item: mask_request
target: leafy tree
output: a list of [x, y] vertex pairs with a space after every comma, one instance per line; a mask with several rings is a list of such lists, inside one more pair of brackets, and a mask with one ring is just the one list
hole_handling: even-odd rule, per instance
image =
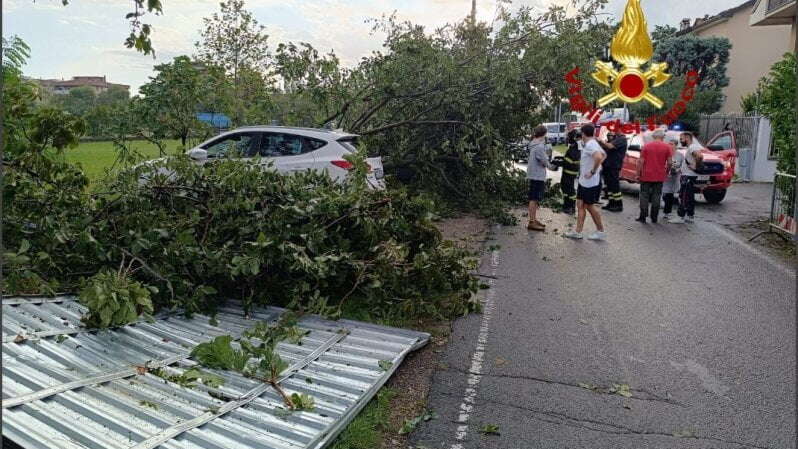
[[112, 86], [97, 95], [96, 104], [106, 106], [114, 106], [125, 102], [130, 99], [129, 91], [123, 87], [117, 86]]
[[246, 105], [253, 100], [252, 91], [261, 91], [265, 83], [264, 75], [269, 63], [268, 46], [268, 36], [265, 32], [265, 27], [259, 24], [250, 11], [245, 10], [243, 0], [228, 0], [220, 3], [221, 11], [208, 18], [203, 19], [205, 28], [200, 32], [201, 40], [195, 43], [198, 53], [197, 58], [211, 66], [221, 67], [232, 79], [233, 120], [240, 125], [244, 120]]
[[700, 114], [710, 114], [718, 111], [722, 107], [725, 97], [721, 90], [730, 83], [725, 71], [731, 46], [727, 38], [711, 37], [705, 38], [692, 35], [676, 36], [676, 28], [665, 26], [657, 26], [653, 35], [655, 41], [654, 60], [659, 62], [663, 61], [668, 63], [668, 72], [674, 77], [663, 85], [652, 89], [652, 93], [662, 99], [665, 103], [664, 109], [657, 109], [645, 102], [629, 105], [629, 110], [636, 119], [642, 120], [667, 113], [666, 108], [670, 108], [679, 101], [684, 87], [687, 73], [693, 69], [700, 74], [692, 101], [687, 102], [686, 109], [679, 118], [688, 130], [699, 131]]
[[156, 74], [148, 83], [140, 87], [140, 93], [143, 97], [138, 104], [140, 117], [146, 118], [147, 127], [157, 136], [179, 138], [184, 146], [190, 134], [202, 128], [202, 124], [197, 120], [196, 116], [204, 96], [214, 87], [207, 84], [201, 65], [193, 61], [186, 56], [178, 56], [171, 63], [161, 64], [154, 67]]
[[721, 89], [729, 85], [729, 79], [726, 73], [726, 67], [729, 61], [729, 56], [731, 48], [731, 44], [727, 38], [719, 37], [702, 37], [689, 34], [677, 36], [674, 35], [657, 41], [654, 50], [654, 60], [668, 62], [668, 72], [676, 76], [684, 75], [693, 69], [699, 73], [699, 88]]
[[97, 100], [97, 96], [94, 89], [88, 86], [82, 86], [70, 89], [68, 93], [54, 97], [57, 104], [66, 111], [74, 115], [82, 117], [88, 113], [96, 104]]
[[514, 13], [501, 11], [495, 29], [469, 19], [429, 32], [422, 27], [390, 16], [374, 23], [374, 29], [387, 35], [384, 51], [375, 53], [350, 70], [341, 68], [333, 55], [321, 56], [308, 45], [279, 46], [275, 58], [275, 73], [287, 81], [284, 92], [274, 100], [279, 106], [286, 104], [299, 113], [294, 118], [316, 117], [318, 125], [332, 123], [336, 126], [362, 135], [374, 152], [382, 156], [387, 171], [401, 181], [421, 190], [433, 192], [446, 203], [460, 207], [476, 207], [493, 214], [502, 201], [515, 201], [523, 198], [523, 179], [513, 172], [507, 143], [520, 139], [531, 125], [543, 119], [546, 106], [568, 96], [564, 75], [573, 67], [589, 68], [610, 37], [611, 27], [596, 17], [604, 1], [586, 0], [577, 3], [576, 15], [556, 6], [542, 15], [524, 7]]
[[761, 79], [756, 91], [743, 98], [742, 105], [745, 112], [758, 112], [769, 118], [772, 124], [774, 137], [773, 143], [776, 147], [778, 152], [778, 169], [792, 174], [796, 174], [795, 155], [796, 125], [796, 73], [798, 66], [795, 53], [786, 53], [783, 58], [772, 66], [769, 74]]
[[655, 45], [659, 42], [675, 37], [676, 33], [678, 33], [678, 29], [672, 26], [665, 24], [667, 25], [655, 25], [654, 31], [651, 33], [651, 37]]

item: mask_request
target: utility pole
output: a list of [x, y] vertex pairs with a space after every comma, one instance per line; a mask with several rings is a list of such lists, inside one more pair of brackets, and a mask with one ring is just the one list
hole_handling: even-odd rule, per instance
[[475, 24], [476, 22], [476, 0], [472, 0], [472, 7], [470, 16], [471, 18], [472, 23]]

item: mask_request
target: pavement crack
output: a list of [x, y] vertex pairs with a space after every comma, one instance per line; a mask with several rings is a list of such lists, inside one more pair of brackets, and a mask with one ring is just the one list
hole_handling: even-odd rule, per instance
[[565, 425], [571, 427], [580, 428], [592, 431], [610, 434], [623, 435], [660, 436], [682, 439], [692, 439], [704, 441], [711, 441], [735, 445], [742, 448], [765, 449], [774, 449], [769, 447], [735, 441], [709, 436], [699, 436], [691, 435], [681, 436], [670, 433], [640, 430], [617, 424], [590, 419], [574, 417], [564, 413], [537, 409], [488, 399], [478, 398], [477, 401], [503, 406], [525, 411], [532, 414], [532, 418], [539, 421], [557, 425]]
[[[474, 373], [468, 370], [463, 370], [449, 367], [445, 371], [457, 372], [463, 374], [469, 374], [480, 375], [486, 377], [528, 380], [548, 384], [565, 386], [583, 389], [581, 390], [591, 391], [595, 394], [599, 394], [622, 397], [608, 391], [608, 388], [599, 388], [592, 390], [584, 388], [578, 384], [524, 375], [503, 374], [481, 373], [483, 374]], [[634, 395], [628, 399], [647, 401], [660, 402], [679, 407], [688, 408], [687, 404], [658, 395], [645, 389], [637, 388], [630, 388], [631, 392], [644, 394], [646, 396]]]

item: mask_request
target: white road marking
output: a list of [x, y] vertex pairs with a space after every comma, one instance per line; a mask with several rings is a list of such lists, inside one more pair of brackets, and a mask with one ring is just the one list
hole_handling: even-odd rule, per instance
[[[468, 422], [473, 409], [478, 386], [481, 380], [486, 347], [488, 339], [489, 328], [495, 305], [494, 301], [495, 293], [494, 286], [496, 282], [495, 278], [499, 264], [499, 250], [494, 250], [491, 254], [491, 277], [488, 282], [491, 288], [487, 291], [483, 305], [483, 314], [478, 336], [476, 347], [471, 359], [471, 364], [467, 380], [467, 386], [464, 392], [463, 400], [459, 407], [458, 425], [454, 436], [457, 441], [464, 441], [468, 434]], [[463, 449], [462, 443], [453, 443], [449, 449]]]

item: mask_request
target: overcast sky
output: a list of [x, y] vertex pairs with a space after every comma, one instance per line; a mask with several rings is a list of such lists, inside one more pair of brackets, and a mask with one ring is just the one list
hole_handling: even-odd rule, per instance
[[[69, 6], [62, 6], [61, 0], [3, 0], [3, 32], [5, 36], [17, 34], [30, 45], [32, 56], [24, 72], [29, 76], [45, 78], [70, 78], [76, 75], [106, 75], [109, 81], [132, 85], [134, 93], [138, 86], [146, 82], [154, 64], [169, 61], [177, 55], [193, 53], [203, 18], [218, 10], [218, 0], [163, 0], [164, 16], [147, 16], [145, 21], [154, 24], [153, 42], [157, 52], [157, 59], [126, 49], [122, 43], [129, 31], [124, 15], [131, 9], [131, 0], [70, 0]], [[247, 0], [246, 4], [260, 23], [266, 26], [272, 49], [281, 41], [306, 41], [323, 51], [333, 49], [346, 64], [353, 65], [362, 57], [381, 46], [382, 35], [370, 35], [371, 27], [365, 21], [396, 11], [398, 16], [432, 28], [460, 19], [470, 12], [471, 0]], [[676, 24], [684, 17], [711, 15], [739, 4], [743, 0], [643, 0], [642, 4], [650, 26], [658, 24]], [[489, 22], [495, 14], [496, 0], [478, 0], [478, 19]], [[566, 0], [513, 0], [514, 6], [525, 5], [541, 7]], [[619, 17], [627, 0], [609, 0], [607, 12]]]

